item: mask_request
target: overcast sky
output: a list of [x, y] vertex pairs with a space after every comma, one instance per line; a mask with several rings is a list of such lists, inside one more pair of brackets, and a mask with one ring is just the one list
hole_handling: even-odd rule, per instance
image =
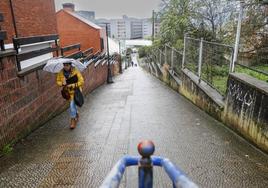
[[56, 8], [58, 10], [62, 8], [62, 4], [67, 2], [68, 3], [74, 3], [76, 6], [76, 10], [84, 10], [95, 11], [97, 19], [98, 18], [121, 18], [123, 14], [124, 15], [128, 15], [130, 17], [147, 18], [151, 17], [153, 9], [157, 10], [159, 6], [159, 4], [161, 0], [55, 0]]

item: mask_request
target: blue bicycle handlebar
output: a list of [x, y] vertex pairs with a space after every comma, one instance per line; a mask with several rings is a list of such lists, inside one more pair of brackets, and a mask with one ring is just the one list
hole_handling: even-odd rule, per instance
[[[173, 182], [173, 187], [178, 188], [198, 188], [198, 186], [194, 183], [178, 168], [169, 160], [170, 159], [154, 156], [152, 158], [151, 156], [152, 165], [155, 166], [163, 167], [165, 171]], [[138, 166], [141, 160], [141, 157], [135, 156], [125, 156], [119, 160], [105, 179], [103, 183], [100, 188], [118, 188], [126, 167], [131, 166]]]

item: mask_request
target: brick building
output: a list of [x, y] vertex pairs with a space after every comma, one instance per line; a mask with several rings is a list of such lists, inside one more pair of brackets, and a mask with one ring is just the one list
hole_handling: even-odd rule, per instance
[[[54, 8], [54, 0], [11, 0], [14, 12], [14, 18], [13, 20], [10, 0], [0, 0], [0, 10], [3, 14], [4, 22], [0, 23], [2, 29], [7, 31], [8, 39], [3, 41], [11, 47], [4, 50], [0, 50], [0, 157], [2, 148], [10, 143], [14, 143], [24, 137], [47, 121], [66, 109], [66, 102], [62, 97], [60, 93], [60, 89], [55, 82], [55, 75], [44, 71], [40, 65], [21, 74], [17, 67], [18, 57], [18, 53], [12, 47], [12, 39], [16, 34], [13, 22], [15, 19], [18, 37], [23, 37], [34, 36], [39, 38], [39, 35], [57, 34], [56, 15]], [[88, 93], [107, 81], [107, 63], [101, 63], [97, 64], [93, 63], [89, 64], [86, 70], [82, 73], [85, 80], [85, 84], [83, 88], [83, 93]], [[43, 41], [28, 45], [20, 46], [20, 53], [28, 53], [52, 45]], [[42, 59], [52, 57], [51, 53], [47, 55], [41, 55], [30, 60], [35, 63]], [[119, 69], [115, 67], [119, 64], [112, 64], [113, 74]], [[87, 38], [81, 38], [75, 42], [83, 44], [83, 40], [87, 40]], [[100, 43], [96, 43], [96, 49], [100, 50]], [[96, 34], [98, 41], [101, 36]], [[19, 62], [26, 63], [21, 61]]]
[[[5, 46], [8, 50], [13, 48], [12, 39], [15, 37], [25, 37], [41, 35], [57, 34], [57, 27], [55, 7], [54, 0], [0, 0], [0, 13], [3, 13], [4, 21], [1, 25], [2, 30], [7, 31], [7, 39], [5, 42]], [[48, 53], [48, 54], [21, 62], [22, 69], [26, 68], [34, 64], [37, 64], [50, 58], [53, 57], [53, 53]], [[48, 47], [52, 45], [52, 43], [48, 42], [46, 43], [37, 44], [30, 46], [21, 46], [21, 51], [22, 53], [26, 51], [33, 50], [42, 49], [40, 48]]]
[[57, 19], [58, 32], [60, 37], [60, 42], [61, 46], [66, 46], [77, 43], [81, 43], [81, 49], [82, 51], [87, 49], [93, 47], [94, 51], [94, 53], [100, 51], [100, 52], [104, 50], [106, 38], [105, 33], [102, 28], [90, 21], [75, 13], [73, 4], [67, 4], [68, 6], [67, 7], [65, 3], [63, 6], [64, 8], [56, 13]]
[[[17, 35], [19, 37], [24, 37], [38, 35], [42, 35], [53, 34], [57, 33], [56, 18], [54, 0], [0, 0], [0, 12], [2, 12], [4, 16], [5, 21], [2, 25], [2, 29], [7, 31], [7, 39], [6, 44], [10, 44], [12, 42], [12, 38]], [[12, 15], [12, 10], [13, 8], [14, 18]]]

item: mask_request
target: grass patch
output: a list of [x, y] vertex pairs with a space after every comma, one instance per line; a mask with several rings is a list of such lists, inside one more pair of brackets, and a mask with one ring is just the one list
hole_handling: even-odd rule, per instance
[[[250, 69], [248, 69], [244, 67], [238, 65], [237, 67], [236, 65], [236, 72], [243, 73], [247, 74], [257, 79], [268, 82], [268, 75], [263, 74]], [[265, 70], [263, 69], [257, 68], [260, 70]]]
[[202, 67], [202, 79], [209, 83], [209, 84], [217, 90], [220, 94], [224, 96], [226, 92], [227, 88], [227, 84], [229, 72], [229, 67], [226, 65], [219, 66], [221, 65], [219, 65], [207, 66], [205, 63]]
[[0, 154], [1, 155], [6, 155], [10, 154], [13, 150], [13, 145], [12, 144], [8, 144], [4, 146]]
[[186, 63], [185, 66], [187, 68], [191, 71], [196, 74], [198, 74], [198, 65], [196, 64], [190, 63]]
[[[208, 83], [217, 90], [218, 90], [220, 94], [224, 96], [226, 94], [228, 78], [229, 74], [229, 65], [225, 65], [219, 66], [221, 65], [215, 65], [208, 67], [204, 63], [202, 66], [202, 80], [206, 81]], [[236, 69], [235, 71], [240, 73], [244, 73], [257, 79], [260, 80], [268, 82], [268, 75], [261, 73], [239, 65], [236, 65]], [[268, 64], [264, 64], [260, 65], [252, 66], [251, 68], [258, 70], [260, 70], [268, 73]], [[185, 65], [189, 70], [197, 74], [197, 65], [189, 63]]]
[[268, 75], [268, 64], [260, 64], [262, 65], [256, 65], [251, 67], [258, 70], [261, 70], [265, 72], [267, 72]]
[[226, 92], [227, 88], [227, 86], [228, 76], [226, 77], [215, 77], [213, 81], [213, 85], [220, 93], [220, 94], [224, 96]]

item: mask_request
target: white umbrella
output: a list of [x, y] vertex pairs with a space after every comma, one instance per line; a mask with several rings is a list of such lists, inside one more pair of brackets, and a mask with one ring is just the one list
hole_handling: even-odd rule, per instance
[[62, 58], [55, 58], [48, 60], [48, 61], [46, 65], [43, 69], [45, 71], [53, 73], [57, 73], [61, 71], [63, 68], [63, 64], [66, 63], [70, 62], [71, 63], [73, 67], [75, 67], [80, 71], [82, 71], [87, 68], [86, 66], [79, 61], [74, 59]]

